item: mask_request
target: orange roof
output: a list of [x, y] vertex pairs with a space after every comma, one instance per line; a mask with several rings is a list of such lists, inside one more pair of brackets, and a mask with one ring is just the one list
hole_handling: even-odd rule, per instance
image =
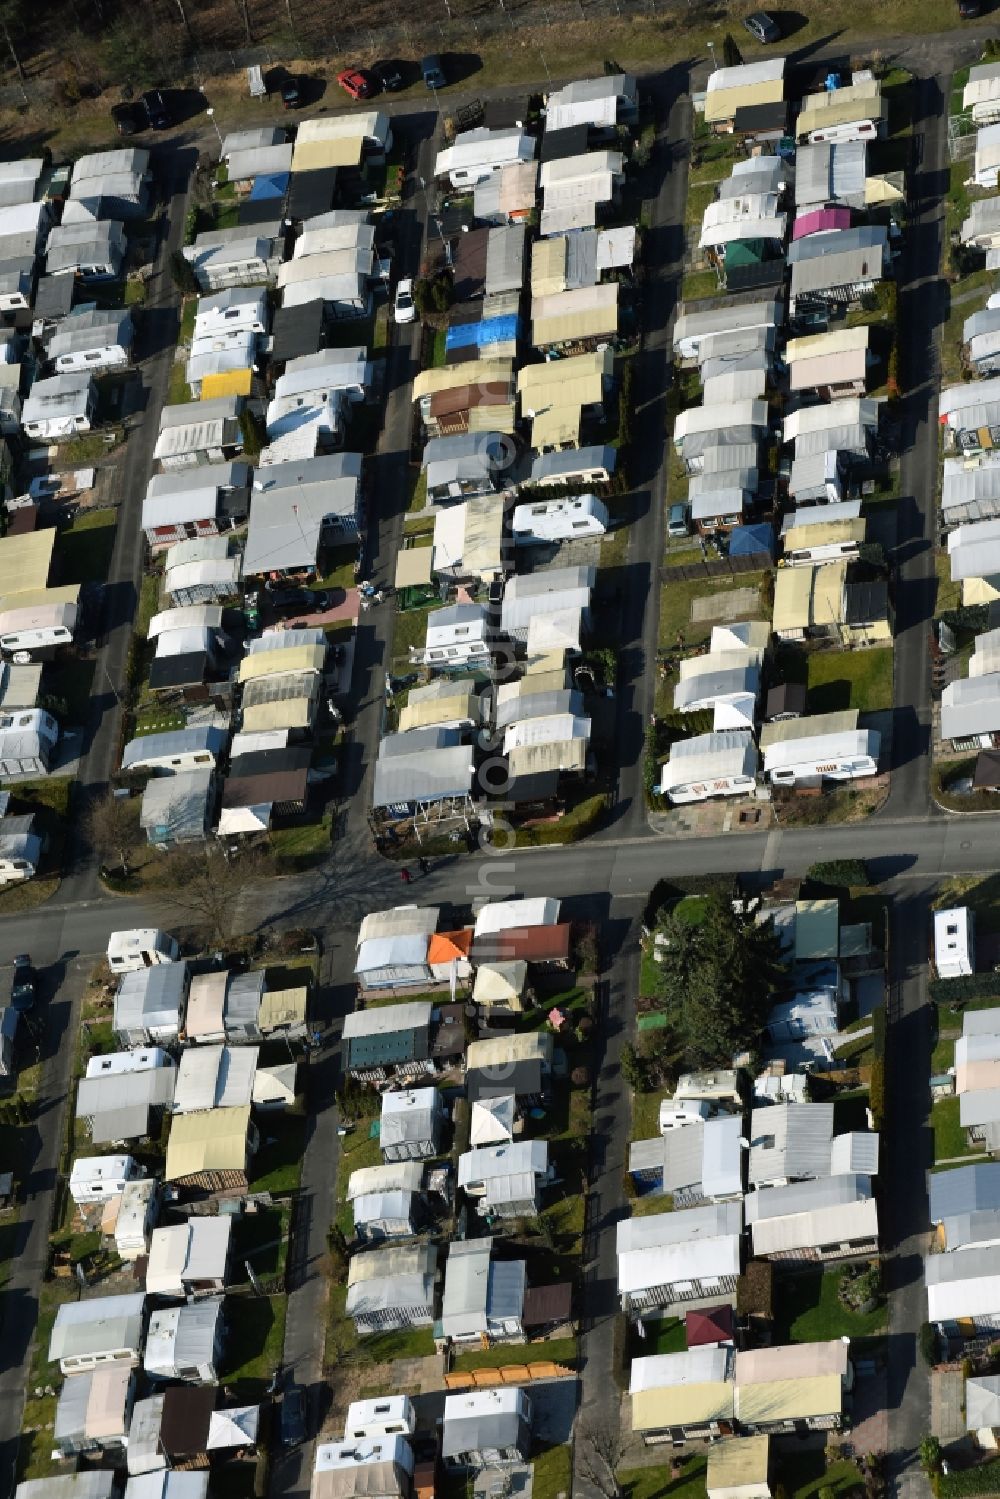
[[473, 935], [473, 927], [449, 933], [436, 933], [431, 936], [428, 949], [427, 962], [432, 965], [445, 964], [457, 958], [467, 957], [471, 947]]

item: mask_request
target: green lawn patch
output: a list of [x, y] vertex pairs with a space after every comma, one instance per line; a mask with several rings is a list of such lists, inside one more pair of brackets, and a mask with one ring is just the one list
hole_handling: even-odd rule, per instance
[[685, 223], [692, 228], [701, 226], [704, 214], [707, 208], [715, 199], [717, 182], [695, 182], [689, 183], [685, 217]]
[[107, 578], [115, 540], [117, 513], [113, 508], [78, 512], [69, 526], [60, 532], [58, 543], [59, 565], [59, 580], [61, 584], [103, 582]]
[[820, 1448], [796, 1453], [783, 1451], [778, 1464], [778, 1477], [785, 1491], [794, 1499], [817, 1499], [821, 1491], [828, 1488], [838, 1499], [863, 1491], [862, 1480], [855, 1464], [844, 1458], [827, 1464], [825, 1452]]
[[958, 609], [961, 605], [962, 585], [960, 581], [952, 581], [951, 574], [950, 559], [946, 553], [940, 553], [935, 556], [936, 590], [934, 609], [935, 616]]
[[292, 1111], [276, 1116], [267, 1116], [261, 1123], [261, 1147], [254, 1159], [252, 1171], [252, 1191], [257, 1192], [269, 1192], [275, 1195], [288, 1195], [297, 1191], [301, 1178], [303, 1153], [305, 1141], [305, 1117]]
[[811, 1270], [782, 1277], [775, 1296], [776, 1320], [775, 1343], [822, 1341], [847, 1336], [853, 1338], [872, 1335], [885, 1329], [887, 1313], [884, 1303], [865, 1315], [851, 1311], [841, 1305], [837, 1292], [843, 1273], [842, 1269]]
[[710, 298], [720, 294], [718, 275], [714, 270], [690, 271], [683, 276], [681, 292], [681, 300], [686, 303]]
[[444, 368], [447, 362], [446, 337], [447, 328], [438, 328], [433, 331], [430, 352], [430, 368], [435, 369]]
[[254, 1273], [260, 1280], [283, 1276], [286, 1259], [291, 1211], [289, 1206], [276, 1206], [252, 1214], [246, 1213], [233, 1220], [233, 1284], [240, 1284], [246, 1281], [245, 1262], [249, 1262]]
[[39, 1297], [37, 1318], [25, 1391], [25, 1401], [16, 1479], [44, 1478], [65, 1470], [64, 1466], [52, 1458], [52, 1427], [57, 1396], [33, 1393], [37, 1390], [62, 1383], [57, 1367], [49, 1364], [47, 1354], [53, 1326], [59, 1308], [63, 1303], [78, 1300], [79, 1290], [74, 1277], [42, 1281]]
[[[686, 650], [709, 641], [714, 621], [692, 622], [691, 607], [695, 599], [728, 593], [735, 588], [759, 588], [765, 575], [758, 573], [750, 573], [735, 579], [726, 577], [721, 579], [707, 578], [692, 581], [671, 579], [661, 584], [660, 591], [659, 645], [661, 649], [675, 649], [680, 635]], [[751, 613], [751, 617], [764, 617], [759, 607]]]
[[147, 294], [147, 287], [146, 282], [137, 276], [126, 281], [124, 296], [124, 305], [128, 308], [135, 308], [140, 306], [145, 302]]
[[661, 1089], [647, 1092], [634, 1091], [632, 1095], [632, 1125], [631, 1136], [634, 1140], [654, 1138], [659, 1132], [659, 1114], [660, 1102], [665, 1095]]
[[852, 708], [863, 712], [890, 709], [893, 702], [893, 652], [891, 647], [847, 651], [814, 652], [810, 654], [808, 666], [808, 709], [810, 713], [825, 713]]
[[349, 589], [355, 585], [355, 569], [358, 559], [358, 547], [356, 545], [332, 548], [323, 556], [323, 574], [317, 577], [315, 587], [322, 589]]
[[398, 610], [395, 616], [392, 641], [392, 666], [397, 674], [403, 674], [411, 669], [409, 654], [409, 647], [423, 647], [426, 638], [427, 618], [432, 609], [440, 606], [440, 600], [434, 603], [410, 609]]
[[659, 974], [659, 966], [654, 957], [651, 948], [649, 951], [644, 945], [641, 956], [639, 993], [641, 998], [654, 998], [658, 992]]
[[574, 1366], [577, 1356], [577, 1339], [572, 1338], [554, 1339], [528, 1346], [517, 1344], [503, 1344], [486, 1349], [458, 1353], [453, 1360], [453, 1367], [460, 1371], [471, 1371], [481, 1369], [494, 1369], [531, 1361], [548, 1360], [568, 1366]]
[[60, 458], [69, 466], [91, 465], [99, 461], [109, 450], [102, 431], [84, 433], [59, 446]]
[[960, 1101], [957, 1095], [935, 1100], [932, 1105], [931, 1117], [934, 1145], [934, 1157], [936, 1165], [960, 1157], [979, 1153], [969, 1148], [965, 1131], [960, 1124]]
[[[629, 1354], [632, 1359], [687, 1351], [686, 1323], [683, 1318], [667, 1317], [656, 1320], [643, 1322], [630, 1328], [629, 1337]], [[641, 1325], [646, 1336], [639, 1336], [637, 1329]]]
[[134, 737], [142, 737], [147, 735], [178, 731], [186, 726], [186, 716], [182, 710], [157, 710], [153, 709], [138, 715], [134, 725]]
[[283, 1294], [267, 1297], [227, 1297], [225, 1306], [226, 1330], [220, 1378], [225, 1384], [238, 1384], [241, 1398], [261, 1398], [267, 1384], [282, 1358], [286, 1312], [286, 1299]]
[[699, 1455], [680, 1459], [682, 1465], [680, 1476], [672, 1480], [668, 1466], [659, 1463], [653, 1467], [621, 1472], [618, 1476], [618, 1483], [622, 1499], [705, 1499], [706, 1489], [707, 1457]]
[[329, 854], [331, 847], [331, 820], [324, 816], [321, 820], [269, 831], [269, 844], [279, 866], [278, 872], [288, 872], [310, 866], [322, 860]]
[[572, 1489], [572, 1463], [570, 1446], [565, 1444], [547, 1449], [533, 1459], [533, 1470], [532, 1493], [533, 1499], [568, 1499]]

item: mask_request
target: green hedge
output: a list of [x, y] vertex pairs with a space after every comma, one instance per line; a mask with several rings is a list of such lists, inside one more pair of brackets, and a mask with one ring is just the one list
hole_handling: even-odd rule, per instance
[[1000, 1457], [973, 1468], [935, 1475], [932, 1481], [936, 1493], [940, 1499], [950, 1499], [968, 1495], [1000, 1494]]
[[883, 1126], [886, 1109], [886, 1078], [885, 1061], [886, 1039], [886, 1014], [884, 1005], [872, 1011], [873, 1036], [873, 1058], [869, 1091], [869, 1105], [872, 1114], [874, 1129], [878, 1132]]
[[817, 863], [810, 866], [807, 872], [807, 879], [816, 883], [836, 888], [849, 888], [853, 886], [868, 886], [868, 873], [865, 861], [858, 859], [844, 859]]
[[939, 978], [930, 981], [929, 991], [932, 1001], [937, 1004], [954, 1005], [985, 998], [1000, 997], [1000, 976], [990, 973], [982, 973], [946, 979]]

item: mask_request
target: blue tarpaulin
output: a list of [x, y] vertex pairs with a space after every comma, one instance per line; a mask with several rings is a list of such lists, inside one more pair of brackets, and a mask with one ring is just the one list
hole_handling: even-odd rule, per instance
[[287, 192], [290, 173], [266, 173], [256, 177], [249, 195], [250, 201], [255, 201], [275, 199], [283, 199]]
[[775, 548], [774, 529], [769, 523], [733, 527], [729, 539], [729, 556], [749, 556], [765, 554], [773, 558]]
[[516, 340], [519, 336], [519, 319], [515, 314], [485, 319], [479, 322], [448, 327], [446, 334], [446, 351], [476, 346], [481, 348], [500, 343]]

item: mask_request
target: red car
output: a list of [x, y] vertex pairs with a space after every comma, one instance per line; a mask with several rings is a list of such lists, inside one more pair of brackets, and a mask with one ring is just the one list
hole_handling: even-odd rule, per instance
[[369, 97], [372, 90], [371, 81], [362, 69], [352, 68], [343, 71], [337, 77], [337, 84], [355, 100], [365, 99]]

